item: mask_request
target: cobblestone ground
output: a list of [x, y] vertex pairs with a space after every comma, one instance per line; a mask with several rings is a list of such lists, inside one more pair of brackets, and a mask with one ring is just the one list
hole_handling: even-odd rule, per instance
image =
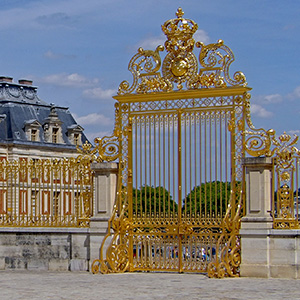
[[276, 279], [243, 278], [225, 279], [210, 279], [203, 275], [195, 274], [151, 273], [133, 273], [102, 275], [93, 275], [89, 273], [76, 273], [68, 272], [58, 273], [50, 272], [16, 271], [0, 271], [0, 299], [40, 299], [142, 299], [221, 299], [225, 300], [242, 299], [300, 299], [300, 280]]

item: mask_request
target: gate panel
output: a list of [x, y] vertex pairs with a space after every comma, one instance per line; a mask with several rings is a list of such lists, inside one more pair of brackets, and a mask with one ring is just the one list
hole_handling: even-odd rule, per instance
[[232, 149], [231, 134], [228, 130], [228, 121], [231, 117], [232, 109], [217, 110], [213, 109], [195, 110], [183, 110], [149, 114], [131, 114], [131, 131], [132, 151], [128, 157], [133, 170], [132, 191], [132, 199], [129, 199], [129, 206], [132, 211], [132, 222], [134, 229], [132, 235], [132, 245], [133, 253], [132, 270], [149, 270], [206, 271], [208, 263], [215, 258], [217, 243], [220, 236], [220, 229], [229, 201], [231, 185], [231, 171], [236, 167], [232, 165], [231, 157]]
[[171, 112], [169, 113], [139, 114], [135, 115], [131, 115], [132, 129], [132, 153], [129, 153], [129, 160], [132, 159], [133, 183], [132, 199], [129, 199], [129, 207], [132, 207], [132, 222], [134, 230], [132, 234], [133, 252], [132, 270], [160, 270], [177, 271], [179, 258], [178, 229], [178, 215], [181, 205], [181, 201], [178, 197], [178, 188], [179, 184], [178, 179], [174, 174], [178, 174], [178, 151], [179, 147], [178, 140], [178, 112]]
[[221, 251], [223, 244], [217, 245], [222, 232], [222, 224], [229, 201], [232, 180], [231, 175], [235, 167], [232, 163], [231, 156], [233, 144], [231, 142], [231, 134], [228, 130], [228, 121], [231, 117], [232, 108], [223, 110], [215, 109], [207, 109], [185, 112], [182, 117], [182, 147], [183, 151], [182, 156], [182, 198], [182, 215], [180, 227], [182, 234], [182, 266], [180, 271], [196, 272], [203, 271], [207, 271], [208, 264], [216, 259], [216, 253]]
[[158, 114], [156, 115], [144, 115], [132, 116], [132, 153], [129, 153], [129, 159], [132, 159], [133, 181], [132, 207], [134, 219], [143, 216], [147, 218], [169, 218], [177, 215], [178, 209], [178, 201], [173, 197], [178, 194], [178, 179], [173, 176], [174, 173], [178, 173], [178, 138], [177, 125], [178, 121], [177, 114]]

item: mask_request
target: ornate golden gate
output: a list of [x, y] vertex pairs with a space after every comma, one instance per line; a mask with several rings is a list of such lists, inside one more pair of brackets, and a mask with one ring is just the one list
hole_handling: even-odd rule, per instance
[[[156, 271], [207, 272], [212, 277], [235, 276], [239, 273], [240, 255], [240, 246], [238, 233], [244, 204], [244, 173], [241, 161], [245, 155], [244, 126], [250, 122], [248, 89], [244, 73], [236, 72], [231, 79], [229, 68], [234, 59], [232, 51], [220, 40], [214, 44], [205, 45], [200, 42], [195, 43], [193, 36], [197, 29], [197, 25], [194, 21], [183, 18], [183, 11], [179, 8], [176, 14], [177, 18], [165, 22], [162, 29], [166, 36], [165, 48], [167, 52], [161, 65], [160, 52], [164, 50], [164, 46], [158, 46], [155, 51], [139, 49], [137, 54], [129, 61], [129, 69], [133, 76], [132, 86], [126, 80], [120, 84], [116, 106], [116, 124], [113, 136], [97, 140], [100, 157], [105, 160], [119, 159], [119, 176], [117, 200], [109, 226], [114, 232], [110, 240], [110, 232], [102, 243], [100, 259], [93, 262], [92, 272]], [[198, 61], [193, 51], [195, 44], [200, 50]]]

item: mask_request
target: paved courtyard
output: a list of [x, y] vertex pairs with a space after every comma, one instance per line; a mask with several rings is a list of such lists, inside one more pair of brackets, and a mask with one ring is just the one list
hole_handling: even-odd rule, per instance
[[62, 272], [62, 273], [47, 272], [19, 271], [0, 271], [0, 299], [70, 299], [182, 299], [221, 299], [225, 300], [242, 299], [300, 299], [300, 280], [276, 279], [243, 278], [227, 279], [210, 279], [203, 275], [195, 274], [151, 273], [135, 273], [100, 275], [93, 275], [89, 273]]

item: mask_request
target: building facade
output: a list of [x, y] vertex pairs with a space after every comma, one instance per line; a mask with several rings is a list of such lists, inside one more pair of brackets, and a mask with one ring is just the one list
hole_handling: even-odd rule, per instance
[[33, 86], [31, 80], [19, 80], [18, 83], [14, 83], [11, 77], [0, 76], [0, 157], [9, 159], [28, 158], [52, 158], [73, 157], [77, 155], [76, 146], [85, 143], [87, 139], [83, 132], [83, 128], [76, 122], [67, 107], [56, 106], [45, 102], [40, 99], [37, 93], [37, 87]]
[[83, 164], [78, 158], [77, 146], [84, 144], [87, 140], [82, 127], [78, 125], [67, 108], [44, 102], [37, 96], [37, 87], [32, 85], [32, 81], [19, 79], [18, 83], [14, 83], [12, 77], [2, 77], [0, 79], [0, 226], [50, 227], [67, 226], [75, 227], [80, 226], [88, 226], [88, 220], [91, 214], [93, 185], [92, 173], [88, 164]]

